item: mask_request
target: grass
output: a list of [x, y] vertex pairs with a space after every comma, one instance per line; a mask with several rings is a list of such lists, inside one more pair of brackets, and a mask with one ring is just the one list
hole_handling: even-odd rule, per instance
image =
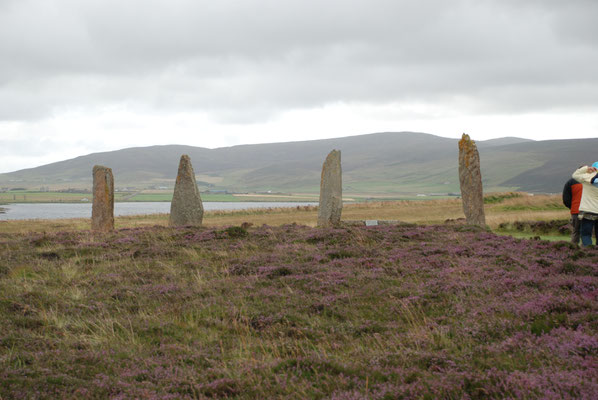
[[[510, 232], [506, 232], [505, 235], [511, 236], [515, 238], [528, 239], [535, 239], [551, 241], [565, 241], [569, 240], [569, 235], [548, 235], [528, 233]], [[496, 233], [501, 234], [501, 231]]]
[[523, 197], [523, 193], [512, 192], [509, 192], [505, 193], [501, 193], [488, 195], [484, 196], [484, 204], [494, 204], [501, 203], [508, 199], [519, 198]]
[[[171, 228], [160, 225], [126, 228], [102, 235], [76, 229], [14, 233], [0, 232], [0, 371], [0, 398], [332, 398], [337, 399], [384, 398], [594, 398], [598, 391], [598, 302], [598, 250], [580, 250], [567, 243], [517, 239], [462, 225], [404, 225], [323, 229], [294, 224], [278, 225], [218, 226]], [[211, 223], [226, 216], [211, 215]], [[291, 210], [291, 215], [313, 210]], [[253, 215], [236, 216], [241, 221]], [[374, 213], [389, 208], [381, 205]]]

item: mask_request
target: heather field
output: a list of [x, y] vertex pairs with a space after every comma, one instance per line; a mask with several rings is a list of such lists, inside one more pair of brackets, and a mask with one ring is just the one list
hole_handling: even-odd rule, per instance
[[327, 230], [289, 223], [281, 226], [178, 228], [155, 226], [124, 228], [108, 234], [92, 234], [88, 230], [0, 233], [0, 398], [149, 398], [330, 398], [334, 399], [459, 398], [598, 398], [598, 249], [581, 250], [565, 242], [518, 239], [463, 225], [437, 225], [353, 226]]

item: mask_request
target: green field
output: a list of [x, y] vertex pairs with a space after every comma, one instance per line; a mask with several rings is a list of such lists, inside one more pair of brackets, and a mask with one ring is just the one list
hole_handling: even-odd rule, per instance
[[137, 202], [170, 202], [172, 199], [172, 193], [140, 193], [132, 196], [126, 201]]
[[[17, 203], [51, 203], [56, 202], [67, 203], [71, 202], [78, 203], [92, 200], [92, 194], [83, 192], [79, 193], [55, 192], [44, 192], [29, 190], [13, 190], [5, 192], [0, 192], [0, 204]], [[115, 195], [115, 201], [119, 201], [131, 193], [117, 192]]]
[[523, 239], [531, 239], [553, 241], [566, 241], [566, 242], [570, 241], [570, 235], [563, 236], [565, 235], [559, 235], [555, 234], [551, 235], [542, 235], [527, 233], [515, 232], [511, 232], [495, 231], [496, 234], [504, 236], [510, 236], [514, 238]]

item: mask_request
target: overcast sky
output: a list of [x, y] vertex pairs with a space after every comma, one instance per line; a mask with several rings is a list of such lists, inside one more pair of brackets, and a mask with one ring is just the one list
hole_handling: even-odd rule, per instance
[[475, 141], [512, 135], [536, 140], [598, 137], [598, 0], [110, 0], [0, 0], [0, 173], [32, 167], [91, 153], [135, 146], [182, 144], [212, 148], [241, 144], [305, 140], [390, 131], [415, 131], [456, 138], [466, 131]]

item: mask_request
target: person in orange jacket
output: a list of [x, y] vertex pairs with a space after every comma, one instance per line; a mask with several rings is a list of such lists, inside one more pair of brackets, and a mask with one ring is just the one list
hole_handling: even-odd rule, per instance
[[579, 208], [581, 200], [583, 187], [582, 183], [581, 183], [571, 177], [566, 183], [563, 189], [562, 197], [563, 203], [566, 207], [570, 209], [570, 223], [572, 227], [571, 238], [571, 242], [575, 244], [579, 244], [580, 238], [580, 229], [581, 223], [579, 217]]

